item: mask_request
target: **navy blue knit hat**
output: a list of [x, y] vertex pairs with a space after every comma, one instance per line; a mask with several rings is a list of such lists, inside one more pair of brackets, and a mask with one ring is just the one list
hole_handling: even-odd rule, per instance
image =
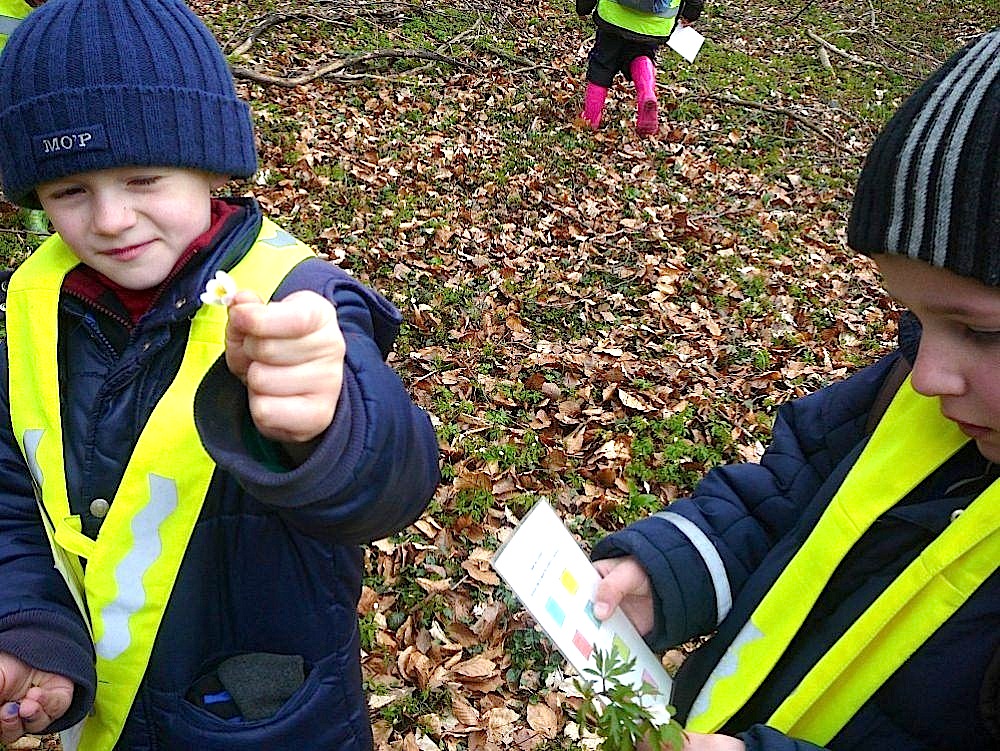
[[910, 97], [888, 123], [870, 151], [856, 188], [848, 229], [848, 245], [865, 254], [889, 253], [908, 256], [977, 280], [991, 286], [1000, 286], [1000, 27], [984, 35], [953, 56]]
[[84, 171], [131, 166], [159, 166], [192, 168], [220, 175], [248, 177], [256, 170], [256, 154], [249, 106], [236, 95], [233, 80], [220, 47], [208, 29], [181, 0], [51, 0], [28, 16], [10, 37], [0, 59], [0, 173], [6, 195], [14, 203], [37, 208], [36, 185]]

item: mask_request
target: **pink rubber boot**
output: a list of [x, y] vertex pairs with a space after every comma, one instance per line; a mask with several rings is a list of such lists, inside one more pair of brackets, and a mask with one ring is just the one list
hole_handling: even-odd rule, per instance
[[585, 96], [584, 110], [581, 116], [590, 126], [594, 130], [598, 129], [602, 115], [608, 89], [588, 81]]
[[630, 72], [636, 89], [637, 107], [636, 130], [641, 135], [650, 135], [658, 133], [658, 107], [656, 95], [656, 77], [655, 66], [650, 58], [643, 56], [633, 59], [630, 65]]

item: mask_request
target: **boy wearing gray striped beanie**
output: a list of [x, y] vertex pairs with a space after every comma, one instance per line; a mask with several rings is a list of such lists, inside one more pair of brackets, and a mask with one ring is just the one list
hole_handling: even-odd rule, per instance
[[873, 145], [859, 179], [848, 226], [848, 245], [876, 260], [888, 290], [922, 323], [921, 340], [910, 378], [917, 392], [940, 398], [942, 413], [978, 444], [979, 451], [990, 461], [1000, 462], [1000, 338], [1000, 56], [1000, 28], [969, 44], [934, 73], [901, 107]]
[[1000, 29], [982, 36], [950, 59], [905, 102], [873, 146], [859, 180], [848, 229], [848, 243], [877, 262], [887, 290], [912, 313], [900, 320], [900, 348], [853, 376], [779, 408], [771, 442], [760, 461], [716, 468], [686, 498], [599, 541], [592, 553], [601, 578], [592, 610], [602, 620], [620, 608], [654, 649], [666, 649], [713, 631], [713, 637], [687, 657], [674, 682], [671, 701], [686, 728], [685, 751], [853, 751], [863, 749], [980, 749], [1000, 747], [1000, 356]]

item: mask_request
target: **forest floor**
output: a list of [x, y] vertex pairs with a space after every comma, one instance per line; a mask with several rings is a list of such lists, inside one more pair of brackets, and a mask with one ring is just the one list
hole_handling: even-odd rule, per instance
[[[439, 431], [444, 480], [424, 517], [406, 532], [366, 547], [368, 570], [360, 608], [372, 718], [379, 749], [532, 749], [542, 751], [594, 746], [593, 736], [575, 740], [575, 701], [564, 663], [490, 566], [490, 557], [528, 508], [545, 497], [585, 546], [686, 493], [710, 466], [760, 457], [777, 406], [860, 369], [894, 346], [896, 314], [870, 263], [845, 248], [845, 229], [854, 180], [878, 129], [919, 81], [965, 42], [1000, 23], [995, 0], [966, 2], [823, 0], [746, 3], [710, 0], [696, 28], [708, 38], [694, 64], [663, 47], [659, 62], [660, 134], [643, 140], [634, 133], [634, 94], [619, 77], [598, 133], [578, 121], [593, 24], [576, 16], [569, 0], [537, 0], [521, 6], [438, 0], [423, 3], [248, 0], [191, 0], [230, 56], [241, 92], [252, 104], [260, 145], [261, 171], [230, 191], [258, 196], [267, 215], [392, 300], [406, 320], [391, 361]], [[39, 240], [1, 216], [0, 249], [13, 264]]]

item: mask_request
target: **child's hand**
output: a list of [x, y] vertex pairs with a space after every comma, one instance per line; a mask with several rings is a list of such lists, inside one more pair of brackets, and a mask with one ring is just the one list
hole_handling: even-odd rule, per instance
[[745, 751], [745, 744], [737, 738], [719, 734], [685, 733], [685, 744], [682, 751]]
[[64, 676], [34, 669], [16, 657], [0, 652], [0, 742], [6, 743], [17, 739], [26, 733], [39, 733], [64, 714], [71, 704], [74, 690], [73, 682]]
[[291, 444], [308, 442], [324, 431], [332, 421], [340, 395], [346, 346], [333, 304], [313, 291], [299, 291], [278, 302], [263, 303], [254, 292], [237, 292], [230, 306], [226, 340], [226, 361], [230, 371], [247, 385], [252, 419], [262, 435], [272, 440]]
[[606, 620], [619, 605], [636, 628], [640, 635], [646, 635], [652, 630], [654, 622], [653, 600], [649, 577], [633, 556], [604, 559], [595, 562], [595, 566], [603, 578], [599, 583], [594, 598], [594, 613], [600, 620]]
[[[685, 742], [682, 751], [745, 751], [745, 743], [733, 737], [716, 734], [705, 734], [684, 732]], [[653, 747], [648, 741], [641, 741], [637, 747], [638, 751], [653, 751]]]

